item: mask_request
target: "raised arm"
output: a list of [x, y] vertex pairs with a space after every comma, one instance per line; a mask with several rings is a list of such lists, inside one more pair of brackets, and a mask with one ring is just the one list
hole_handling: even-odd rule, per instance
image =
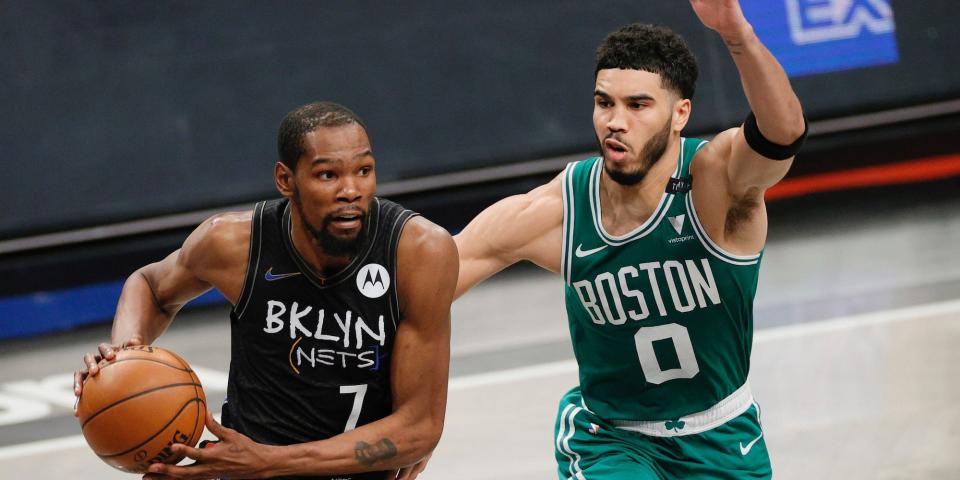
[[460, 257], [460, 269], [456, 292], [456, 297], [497, 272], [521, 260], [528, 260], [554, 273], [559, 273], [561, 260], [563, 213], [561, 175], [550, 182], [525, 194], [508, 197], [487, 208], [471, 221], [463, 231], [455, 237]]
[[[398, 249], [397, 284], [402, 320], [398, 326], [393, 352], [391, 378], [394, 403], [393, 412], [384, 418], [325, 440], [278, 447], [257, 444], [247, 437], [217, 424], [208, 417], [208, 428], [222, 440], [216, 447], [204, 450], [175, 445], [172, 449], [199, 461], [197, 465], [189, 467], [155, 464], [149, 468], [153, 474], [165, 474], [180, 478], [259, 478], [294, 475], [328, 475], [397, 469], [418, 462], [430, 453], [439, 441], [443, 426], [446, 401], [449, 361], [450, 311], [458, 269], [456, 245], [446, 231], [421, 217], [415, 217], [404, 228]], [[159, 475], [148, 475], [147, 478], [166, 478]]]
[[[801, 106], [785, 72], [777, 60], [761, 42], [744, 16], [737, 0], [690, 0], [691, 5], [702, 22], [722, 37], [738, 69], [745, 94], [755, 118], [756, 131], [763, 137], [751, 136], [749, 143], [744, 130], [752, 128], [749, 121], [744, 126], [723, 132], [712, 143], [708, 155], [718, 156], [725, 165], [731, 196], [737, 198], [745, 195], [762, 196], [763, 191], [772, 186], [785, 176], [792, 163], [792, 156], [775, 155], [776, 146], [787, 147], [798, 141], [805, 134], [805, 123]], [[764, 138], [770, 145], [765, 149], [759, 144]], [[790, 150], [780, 148], [780, 154]], [[771, 157], [782, 161], [770, 161]]]
[[222, 213], [210, 218], [195, 229], [180, 248], [158, 262], [144, 266], [132, 274], [125, 283], [116, 309], [110, 343], [100, 343], [97, 354], [87, 353], [83, 360], [85, 368], [75, 372], [75, 395], [81, 395], [84, 377], [99, 373], [98, 363], [101, 359], [114, 360], [117, 349], [127, 345], [150, 344], [165, 331], [176, 314], [185, 303], [213, 287], [218, 288], [231, 302], [235, 302], [242, 287], [249, 244], [250, 223], [253, 212]]

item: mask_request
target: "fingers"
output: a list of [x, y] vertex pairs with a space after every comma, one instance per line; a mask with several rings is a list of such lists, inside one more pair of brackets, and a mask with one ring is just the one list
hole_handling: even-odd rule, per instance
[[89, 375], [94, 377], [99, 371], [99, 357], [91, 353], [86, 353], [83, 358], [83, 362]]
[[175, 478], [167, 475], [156, 473], [148, 473], [142, 476], [142, 480], [172, 480]]
[[401, 469], [397, 478], [397, 480], [414, 480], [425, 470], [427, 463], [426, 459], [415, 464]]
[[211, 411], [207, 409], [205, 423], [208, 430], [219, 439], [223, 439], [225, 436], [230, 434], [233, 430], [223, 426], [215, 420]]
[[100, 343], [98, 346], [99, 353], [101, 358], [110, 361], [115, 360], [117, 347], [113, 345], [106, 343]]
[[129, 346], [134, 346], [143, 345], [143, 341], [142, 337], [138, 335], [134, 335], [121, 345], [115, 345], [104, 342], [99, 344], [97, 348], [99, 354], [86, 353], [83, 358], [83, 362], [86, 367], [86, 369], [80, 371], [81, 375], [79, 381], [75, 381], [75, 394], [80, 395], [82, 388], [82, 383], [87, 375], [94, 376], [98, 374], [100, 370], [100, 362], [104, 360], [108, 361], [114, 361], [118, 351]]
[[166, 480], [171, 478], [184, 479], [207, 478], [202, 476], [202, 473], [196, 470], [201, 466], [182, 467], [170, 464], [154, 463], [149, 467], [148, 472], [143, 478], [150, 480]]
[[402, 468], [399, 475], [396, 480], [412, 480], [416, 479], [419, 473], [418, 466], [420, 464], [409, 467]]
[[87, 377], [97, 375], [101, 369], [100, 361], [112, 361], [116, 359], [117, 351], [127, 346], [143, 345], [142, 337], [135, 335], [121, 346], [114, 345], [104, 342], [99, 344], [97, 348], [98, 354], [90, 353], [84, 354], [83, 359], [84, 368], [74, 372], [74, 393], [77, 398], [77, 401], [74, 406], [74, 412], [76, 416], [76, 404], [82, 394], [83, 384]]
[[83, 380], [87, 375], [87, 370], [79, 370], [74, 372], [74, 386], [75, 402], [73, 408], [74, 417], [78, 416], [78, 408], [80, 397], [82, 393]]
[[407, 478], [404, 480], [415, 480], [419, 475], [421, 473], [425, 470], [427, 463], [426, 461], [422, 461], [412, 466]]
[[76, 397], [80, 396], [82, 392], [82, 387], [84, 378], [88, 375], [86, 370], [77, 370], [74, 374], [74, 393]]
[[143, 476], [143, 480], [158, 480], [181, 479], [206, 478], [203, 468], [200, 464], [202, 458], [206, 453], [199, 449], [193, 448], [183, 444], [175, 444], [171, 445], [170, 449], [174, 457], [182, 455], [195, 461], [194, 463], [188, 465], [180, 466], [174, 464], [154, 463], [148, 469], [148, 473]]
[[204, 454], [203, 450], [195, 448], [182, 444], [174, 444], [170, 447], [175, 457], [176, 456], [183, 455], [199, 463], [202, 459], [201, 458]]

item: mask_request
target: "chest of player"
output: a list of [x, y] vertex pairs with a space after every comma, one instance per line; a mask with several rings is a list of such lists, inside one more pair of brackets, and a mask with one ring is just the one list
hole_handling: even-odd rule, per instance
[[388, 366], [396, 331], [398, 312], [391, 272], [379, 263], [369, 262], [353, 266], [351, 273], [328, 283], [300, 269], [293, 263], [280, 260], [266, 267], [256, 280], [253, 293], [241, 316], [235, 320], [233, 327], [236, 331], [235, 342], [239, 342], [246, 357], [260, 359], [260, 369], [278, 369], [302, 378], [315, 378], [324, 382], [339, 378], [359, 378], [369, 375], [377, 375]]
[[603, 223], [603, 206], [599, 191], [604, 162], [598, 158], [571, 164], [564, 173], [564, 251], [562, 269], [567, 286], [567, 305], [571, 320], [588, 328], [601, 327], [606, 332], [670, 323], [689, 324], [721, 316], [730, 317], [729, 311], [744, 309], [752, 300], [755, 289], [760, 255], [737, 257], [717, 247], [705, 232], [694, 207], [690, 166], [695, 153], [705, 143], [696, 139], [683, 139], [675, 170], [664, 192], [648, 218], [628, 232], [612, 234]]
[[685, 212], [679, 209], [664, 215], [661, 222], [645, 235], [620, 245], [613, 245], [594, 235], [579, 235], [584, 241], [577, 242], [571, 260], [569, 286], [594, 325], [637, 327], [636, 323], [658, 324], [722, 307], [726, 292], [739, 290], [742, 280], [724, 265], [713, 258], [698, 242]]

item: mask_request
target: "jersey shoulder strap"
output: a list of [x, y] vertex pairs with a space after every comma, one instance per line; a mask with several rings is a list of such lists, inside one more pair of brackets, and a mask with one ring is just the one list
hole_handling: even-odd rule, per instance
[[[241, 316], [249, 303], [259, 270], [259, 260], [262, 250], [264, 231], [264, 223], [270, 223], [271, 219], [277, 216], [278, 202], [272, 201], [262, 201], [255, 204], [252, 217], [248, 255], [244, 281], [236, 305], [233, 306], [232, 313]], [[265, 213], [268, 218], [264, 219]]]
[[709, 143], [709, 141], [697, 138], [682, 138], [682, 146], [681, 159], [680, 174], [681, 178], [691, 178], [690, 168], [691, 170], [691, 165], [697, 153], [705, 146]]
[[561, 274], [565, 281], [569, 282], [572, 265], [572, 258], [575, 239], [575, 232], [579, 230], [576, 225], [584, 221], [588, 222], [591, 215], [589, 197], [591, 177], [597, 164], [602, 161], [601, 157], [592, 157], [582, 160], [569, 163], [562, 176], [563, 216], [563, 235], [561, 265]]

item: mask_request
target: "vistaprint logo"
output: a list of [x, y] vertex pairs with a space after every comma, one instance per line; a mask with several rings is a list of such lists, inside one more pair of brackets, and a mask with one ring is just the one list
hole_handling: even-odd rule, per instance
[[[668, 217], [668, 221], [678, 235], [682, 235], [684, 224], [685, 224], [686, 214], [683, 214], [672, 217]], [[676, 237], [668, 241], [668, 243], [675, 244], [691, 240], [694, 238], [692, 235], [682, 236]]]

